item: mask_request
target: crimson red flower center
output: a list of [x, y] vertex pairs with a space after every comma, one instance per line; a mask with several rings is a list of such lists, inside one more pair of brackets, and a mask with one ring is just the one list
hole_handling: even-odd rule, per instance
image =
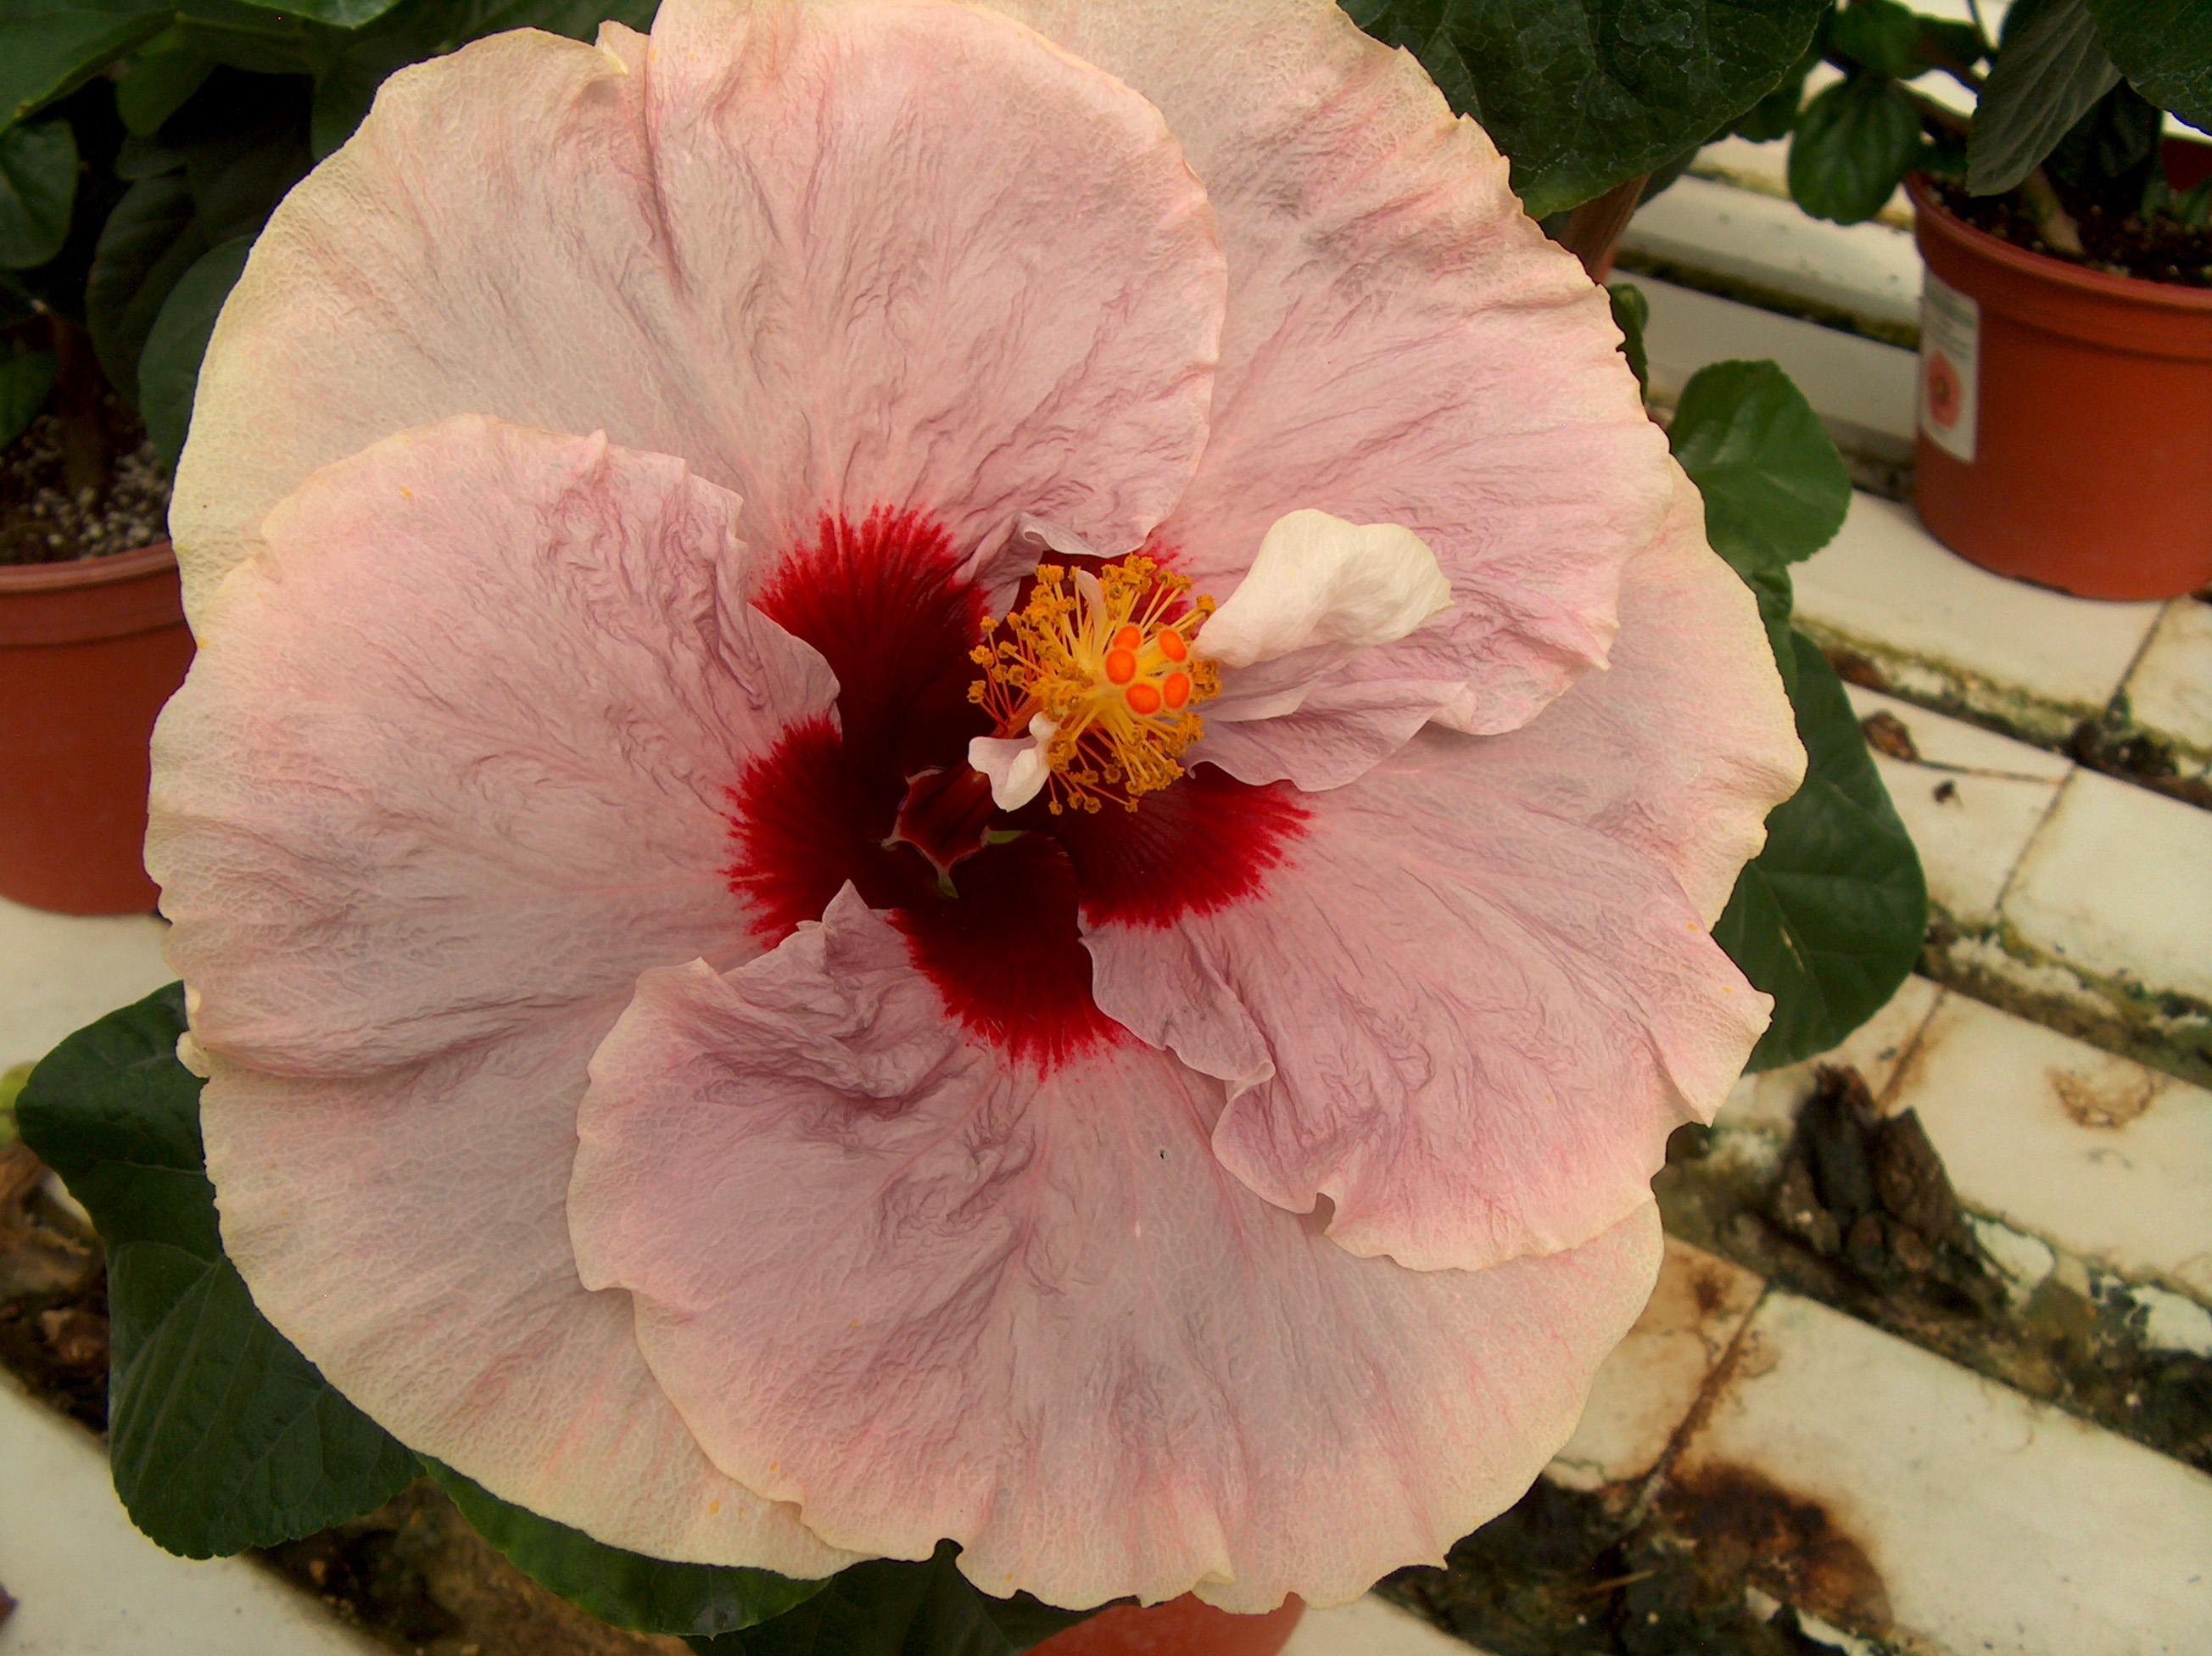
[[1169, 927], [1182, 917], [1255, 897], [1305, 819], [1288, 785], [1247, 786], [1202, 763], [1175, 786], [1146, 796], [1139, 809], [1050, 813], [1043, 801], [990, 820], [994, 842], [957, 863], [956, 877], [895, 832], [919, 778], [964, 773], [969, 740], [992, 732], [992, 719], [968, 697], [984, 618], [981, 594], [955, 580], [960, 563], [941, 527], [921, 514], [878, 508], [860, 523], [825, 517], [813, 544], [789, 552], [757, 602], [764, 613], [822, 653], [839, 680], [838, 719], [804, 721], [745, 769], [731, 787], [732, 888], [752, 903], [759, 936], [771, 945], [821, 914], [848, 880], [871, 906], [892, 912], [951, 1014], [1005, 1052], [1046, 1068], [1124, 1037], [1095, 1005], [1078, 920]]

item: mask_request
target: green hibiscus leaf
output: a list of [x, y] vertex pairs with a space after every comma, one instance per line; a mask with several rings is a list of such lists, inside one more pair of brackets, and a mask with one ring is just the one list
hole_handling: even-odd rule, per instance
[[1512, 183], [1531, 214], [1540, 218], [1577, 204], [1724, 129], [1772, 91], [1801, 58], [1828, 5], [1825, 0], [1349, 0], [1345, 9], [1369, 33], [1416, 54], [1456, 110], [1477, 118], [1512, 161]]
[[2132, 85], [2146, 98], [2202, 131], [2212, 131], [2212, 7], [2203, 0], [2087, 0], [2104, 49]]
[[21, 270], [41, 265], [55, 257], [67, 238], [77, 182], [78, 155], [73, 131], [66, 121], [55, 120], [32, 125], [18, 125], [0, 132], [0, 268]]
[[1623, 335], [1622, 351], [1641, 388], [1648, 393], [1648, 356], [1644, 338], [1650, 315], [1650, 302], [1643, 290], [1630, 282], [1614, 282], [1607, 291], [1613, 321]]
[[218, 315], [242, 270], [252, 245], [251, 237], [240, 236], [222, 243], [201, 256], [178, 280], [162, 304], [148, 336], [139, 365], [138, 380], [141, 412], [164, 465], [173, 470], [187, 434], [200, 364]]
[[2100, 44], [2093, 19], [2083, 0], [2054, 0], [2008, 31], [2004, 49], [1979, 95], [1968, 143], [1967, 186], [1975, 194], [2000, 193], [2015, 187], [2118, 80], [2121, 73]]
[[1849, 224], [1869, 219], [1882, 209], [1911, 166], [1921, 147], [1921, 117], [1908, 92], [1896, 81], [1882, 74], [1858, 73], [1820, 93], [1800, 113], [1788, 160], [1787, 174], [1790, 193], [1802, 209], [1814, 216]]
[[116, 107], [129, 132], [149, 137], [204, 85], [216, 67], [216, 60], [201, 49], [191, 30], [174, 27], [155, 37], [130, 58], [116, 88]]
[[1824, 60], [1833, 12], [1825, 12], [1810, 43], [1777, 86], [1732, 125], [1731, 133], [1754, 142], [1768, 142], [1786, 137], [1792, 130], [1804, 100], [1804, 85], [1812, 70]]
[[206, 1178], [198, 1123], [199, 1081], [176, 1062], [174, 1046], [185, 1026], [181, 985], [173, 985], [74, 1034], [35, 1068], [15, 1106], [23, 1138], [88, 1210], [106, 1245], [111, 1318], [110, 1457], [117, 1491], [136, 1524], [161, 1546], [191, 1558], [223, 1555], [304, 1536], [376, 1507], [416, 1476], [415, 1458], [349, 1403], [258, 1312], [240, 1276], [222, 1251], [212, 1187]]
[[1751, 1056], [1748, 1068], [1758, 1071], [1791, 1063], [1832, 1048], [1887, 1002], [1917, 959], [1926, 924], [1927, 888], [1917, 854], [1880, 780], [1842, 684], [1814, 644], [1795, 633], [1796, 728], [1808, 755], [1808, 776], [1798, 793], [1769, 814], [1766, 847], [1744, 870], [1712, 935], [1753, 983], [1776, 1000], [1771, 1024]]
[[931, 1559], [917, 1562], [880, 1560], [854, 1565], [830, 1580], [823, 1589], [792, 1610], [755, 1628], [691, 1643], [701, 1656], [1018, 1656], [1092, 1613], [1058, 1610], [1024, 1595], [1002, 1600], [981, 1593], [957, 1571], [954, 1544], [942, 1542]]
[[0, 355], [0, 447], [14, 441], [41, 411], [55, 384], [57, 364], [53, 352], [27, 348], [20, 341], [10, 341], [4, 353]]
[[1826, 545], [1841, 528], [1852, 497], [1849, 472], [1818, 417], [1788, 375], [1771, 361], [1732, 361], [1710, 364], [1694, 374], [1683, 389], [1668, 436], [1674, 455], [1705, 496], [1706, 538], [1739, 571], [1802, 561]]
[[423, 1463], [474, 1528], [533, 1580], [613, 1625], [641, 1632], [708, 1638], [781, 1616], [824, 1589], [823, 1581], [791, 1580], [763, 1570], [672, 1562], [611, 1547], [574, 1530], [500, 1500], [453, 1469], [427, 1459]]
[[1706, 539], [1753, 591], [1785, 688], [1796, 691], [1796, 663], [1790, 626], [1794, 593], [1787, 566], [1820, 550], [1842, 527], [1852, 495], [1848, 471], [1814, 411], [1787, 375], [1771, 361], [1711, 363], [1686, 385], [1668, 435], [1674, 454], [1704, 496]]
[[391, 10], [398, 0], [245, 0], [245, 3], [337, 27], [351, 29], [370, 22]]
[[1877, 75], [1909, 78], [1922, 67], [1916, 57], [1921, 37], [1921, 21], [1911, 9], [1893, 0], [1851, 0], [1835, 13], [1829, 38], [1835, 51]]
[[209, 249], [189, 186], [180, 166], [178, 169], [134, 180], [107, 217], [95, 248], [85, 289], [85, 316], [94, 349], [107, 378], [126, 401], [137, 405], [139, 361], [161, 306], [181, 277]]
[[109, 3], [54, 3], [48, 0], [11, 0], [5, 11], [5, 52], [0, 54], [0, 128], [5, 127], [82, 85], [169, 23], [172, 10], [165, 0]]

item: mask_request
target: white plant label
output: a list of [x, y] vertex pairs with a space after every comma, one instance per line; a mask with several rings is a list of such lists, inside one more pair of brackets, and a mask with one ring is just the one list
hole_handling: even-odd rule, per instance
[[1964, 463], [1975, 460], [1978, 390], [1979, 307], [1977, 301], [1948, 284], [1931, 271], [1926, 271], [1922, 297], [1919, 396], [1919, 428], [1932, 442]]

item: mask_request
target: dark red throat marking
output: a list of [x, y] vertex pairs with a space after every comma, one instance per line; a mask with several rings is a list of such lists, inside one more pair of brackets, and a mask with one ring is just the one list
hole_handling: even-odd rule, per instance
[[1128, 811], [1051, 815], [1041, 802], [989, 825], [1021, 834], [961, 859], [951, 871], [957, 895], [945, 893], [942, 869], [911, 843], [889, 843], [913, 778], [933, 768], [963, 769], [969, 739], [990, 733], [987, 718], [966, 699], [982, 616], [981, 594], [954, 581], [960, 562], [940, 526], [920, 514], [878, 508], [859, 525], [825, 517], [812, 545], [791, 552], [757, 601], [764, 613], [823, 653], [839, 681], [839, 730], [823, 719], [793, 727], [775, 749], [750, 764], [730, 790], [734, 856], [730, 885], [756, 906], [759, 935], [772, 944], [820, 915], [848, 880], [871, 906], [895, 913], [919, 965], [969, 1032], [1044, 1069], [1128, 1037], [1096, 1008], [1077, 918], [1164, 928], [1256, 893], [1306, 817], [1287, 785], [1251, 788], [1206, 766]]

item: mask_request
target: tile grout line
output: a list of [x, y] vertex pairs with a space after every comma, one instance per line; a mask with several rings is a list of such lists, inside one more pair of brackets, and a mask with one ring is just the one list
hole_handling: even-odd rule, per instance
[[[2035, 826], [2024, 839], [2020, 851], [2006, 871], [1991, 908], [1991, 922], [1988, 930], [1993, 934], [2000, 932], [2008, 920], [2004, 907], [2014, 892], [2014, 884], [2042, 836], [2046, 832], [2061, 804], [2075, 784], [2084, 768], [2077, 762], [2071, 764], [2066, 776], [2053, 790], [2050, 801], [2038, 817]], [[2057, 1027], [2039, 1018], [2031, 1020], [2047, 1027]]]

